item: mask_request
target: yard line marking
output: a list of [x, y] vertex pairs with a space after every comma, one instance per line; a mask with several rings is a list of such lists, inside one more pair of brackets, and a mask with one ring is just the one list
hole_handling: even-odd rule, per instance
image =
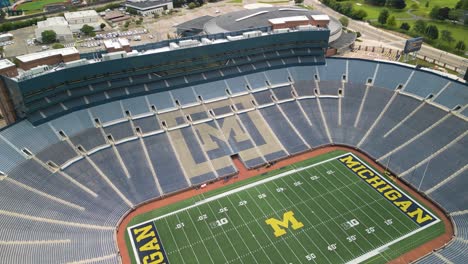
[[[256, 221], [259, 227], [270, 242], [273, 246], [275, 244], [270, 237], [262, 227], [258, 221]], [[285, 263], [288, 263], [285, 258], [284, 258], [282, 254], [279, 254], [282, 259]], [[253, 218], [254, 216], [254, 214], [250, 211], [249, 207], [246, 207], [249, 212], [249, 213]], [[253, 202], [253, 200], [252, 196], [246, 191], [247, 194]], [[277, 251], [278, 252], [282, 252], [275, 246], [274, 246]], [[242, 198], [239, 196], [240, 195], [236, 193], [236, 195], [238, 198]], [[277, 240], [280, 241], [284, 241], [282, 240]]]
[[[317, 171], [318, 174], [320, 174], [321, 178], [325, 178], [325, 180], [336, 188], [335, 184], [328, 180], [327, 175], [324, 175], [319, 171], [315, 168], [311, 168]], [[366, 237], [358, 232], [371, 247], [375, 247], [375, 244], [370, 242]], [[347, 199], [352, 202], [354, 206], [358, 207], [358, 205], [351, 199], [347, 196], [345, 195], [346, 199]], [[367, 214], [366, 214], [364, 210], [359, 211], [363, 212], [366, 217], [370, 219], [374, 219]], [[342, 185], [347, 187], [352, 193], [352, 189], [348, 187], [348, 184], [346, 184], [340, 181]], [[388, 235], [389, 239], [392, 239], [392, 236], [388, 234], [385, 230], [385, 229], [380, 228]], [[363, 222], [361, 220], [361, 223], [364, 227], [369, 228], [369, 226]], [[380, 241], [382, 245], [385, 242], [381, 240], [379, 236], [376, 236], [379, 241]], [[338, 202], [345, 207], [347, 207], [338, 199], [334, 199]], [[359, 187], [361, 181], [357, 181], [355, 185]], [[351, 214], [354, 218], [358, 218], [354, 213], [350, 212]], [[336, 208], [331, 204], [333, 203], [328, 203], [333, 207], [336, 211]], [[323, 184], [319, 181], [318, 182], [323, 188]], [[311, 176], [312, 175], [308, 172], [310, 171], [304, 171], [307, 173]], [[359, 246], [359, 247], [365, 254], [365, 251]], [[347, 233], [344, 229], [345, 233]], [[310, 184], [309, 182], [306, 183]], [[375, 222], [372, 223], [375, 224]]]
[[[265, 216], [257, 217], [250, 221], [248, 221], [240, 225], [237, 225], [232, 228], [226, 230], [226, 232], [228, 232], [240, 227], [246, 226], [252, 223], [257, 222], [260, 220], [262, 220], [266, 217], [270, 217], [276, 214], [285, 210], [296, 208], [300, 205], [317, 198], [321, 198], [327, 194], [331, 194], [337, 191], [341, 191], [342, 189], [346, 188], [346, 186], [342, 186], [342, 187], [336, 189], [322, 194], [308, 199], [302, 199], [302, 201], [294, 204], [295, 205], [288, 206], [271, 212]], [[195, 244], [203, 242], [213, 238], [213, 239], [219, 236], [223, 235], [223, 233], [218, 233], [211, 236], [206, 237], [201, 241], [197, 241], [191, 244]], [[332, 220], [338, 218], [342, 216], [347, 213], [344, 213], [330, 219], [322, 222], [315, 226], [318, 226], [327, 223]], [[188, 248], [191, 245], [187, 245], [182, 247], [181, 246], [180, 250]], [[373, 201], [379, 201], [385, 199], [379, 197], [379, 199]], [[168, 253], [169, 255], [175, 253], [172, 251]], [[360, 181], [356, 181], [356, 182], [352, 184], [356, 184]], [[366, 206], [363, 206], [359, 208], [362, 208]]]
[[[370, 166], [368, 166], [370, 170], [379, 176], [384, 180], [390, 185], [397, 190], [402, 193], [407, 193], [405, 192], [404, 192], [398, 187], [390, 181], [383, 177], [382, 176], [382, 175], [373, 168]], [[420, 203], [410, 196], [408, 196], [411, 200], [413, 202], [422, 208], [426, 208], [420, 204]], [[438, 220], [435, 222], [442, 221], [430, 211], [426, 209], [429, 214], [434, 218]], [[351, 153], [352, 156], [358, 160], [363, 164], [367, 164], [368, 163], [364, 162], [358, 157]], [[389, 202], [391, 201], [386, 200]]]
[[[343, 216], [343, 215], [347, 213], [347, 212], [322, 222], [314, 226], [306, 227], [302, 228], [300, 232], [305, 232], [309, 230], [313, 229], [317, 230], [319, 226], [327, 224], [327, 223], [332, 221], [332, 220]], [[361, 209], [366, 207], [370, 207], [372, 204], [377, 203], [384, 200], [386, 198], [380, 198], [377, 200], [375, 200], [369, 203], [354, 209], [353, 209], [349, 211], [353, 211]], [[278, 242], [283, 242], [283, 240], [278, 240], [274, 242], [270, 239], [270, 244], [264, 245], [263, 248], [264, 248], [280, 243]], [[293, 237], [293, 236], [294, 235], [290, 234], [288, 235], [284, 235], [285, 240], [286, 240]], [[279, 209], [281, 210], [277, 210], [277, 212], [286, 210], [284, 209]], [[277, 248], [275, 246], [275, 250], [278, 252]], [[264, 219], [264, 216], [259, 218]], [[323, 236], [321, 237], [328, 243], [323, 237]], [[233, 260], [229, 261], [232, 262]]]
[[[245, 222], [244, 218], [243, 218], [241, 213], [240, 213], [235, 205], [229, 197], [228, 195], [227, 197], [228, 201], [229, 201], [236, 212], [240, 217], [243, 222], [245, 223]], [[273, 262], [267, 253], [262, 246], [258, 241], [259, 240], [255, 240], [259, 246], [259, 247], [263, 252], [270, 262], [270, 263], [274, 263]], [[248, 225], [246, 225], [247, 228], [252, 235], [254, 235], [254, 234]]]
[[[217, 240], [215, 239], [214, 238], [215, 237], [213, 232], [212, 230], [206, 221], [205, 222], [205, 223], [211, 234], [212, 235], [213, 239], [217, 245], [225, 260], [228, 261], [227, 257], [226, 257], [222, 248], [219, 244]], [[197, 207], [198, 212], [201, 214], [202, 214], [202, 213], [199, 207]]]
[[[196, 225], [191, 216], [188, 212], [188, 211], [189, 210], [185, 211], [187, 213], [188, 217], [190, 220], [200, 239], [200, 240], [204, 240], [203, 239], [200, 234]], [[206, 243], [202, 243], [212, 263], [216, 263], [213, 260], [209, 251], [205, 244]], [[185, 231], [184, 232], [185, 234]]]
[[[192, 244], [191, 244], [189, 239], [183, 227], [179, 229], [183, 230], [182, 231], [186, 239], [190, 246], [191, 250], [193, 253], [198, 264], [199, 263], [201, 262], [198, 259], [197, 254], [193, 248]], [[178, 222], [181, 223], [183, 222], [180, 219], [178, 214], [176, 215], [175, 215], [177, 219]]]
[[[431, 216], [436, 218], [436, 221], [433, 222], [421, 228], [419, 228], [408, 233], [398, 238], [367, 253], [355, 259], [354, 259], [347, 263], [348, 264], [355, 263], [359, 263], [364, 261], [376, 255], [380, 254], [381, 251], [390, 246], [397, 243], [402, 240], [413, 235], [430, 227], [436, 224], [441, 221], [441, 220], [429, 211], [427, 212], [431, 214]], [[374, 173], [378, 175], [383, 179], [385, 179], [376, 171], [371, 167], [369, 165], [369, 169], [373, 171]], [[401, 190], [394, 185], [394, 184], [388, 181], [386, 182], [391, 185], [396, 189], [401, 192]], [[363, 164], [367, 164], [353, 154], [352, 155]], [[410, 197], [414, 203], [418, 205], [423, 208], [419, 203]]]
[[[335, 243], [338, 243], [343, 244], [344, 248], [353, 256], [354, 256], [352, 252], [346, 247], [336, 235], [328, 226], [325, 226], [333, 235], [338, 242]], [[339, 226], [338, 222], [337, 224], [333, 217], [330, 216], [326, 210], [324, 210], [322, 206], [318, 203], [312, 199], [312, 203], [313, 202], [321, 208], [321, 210], [325, 212], [328, 217], [328, 218], [333, 219], [332, 221], [338, 226]], [[298, 197], [302, 197], [293, 189], [295, 188], [291, 188], [292, 192]], [[300, 185], [299, 187], [310, 197], [311, 197], [309, 193]], [[342, 261], [345, 261], [340, 254], [337, 254]], [[313, 210], [308, 204], [304, 204], [312, 211]], [[345, 232], [346, 236], [348, 235]], [[315, 187], [314, 190], [316, 190]]]
[[[172, 233], [170, 226], [167, 220], [167, 218], [164, 219], [164, 220], [173, 240], [174, 240], [176, 246], [179, 250], [177, 251], [181, 257], [182, 262], [185, 263], [186, 263], [184, 259], [184, 256], [181, 254], [179, 245], [178, 244], [173, 234]], [[156, 225], [156, 221], [154, 221], [155, 226]], [[168, 258], [170, 257], [168, 256], [167, 256]], [[137, 260], [139, 260], [138, 257]]]
[[[409, 228], [408, 225], [404, 224], [400, 219], [401, 218], [396, 218], [397, 221], [405, 227], [408, 228], [408, 231], [412, 231], [414, 229]], [[358, 185], [358, 188], [364, 192], [368, 197], [372, 198], [372, 196], [366, 191], [360, 186], [362, 185]], [[395, 229], [397, 228], [392, 225], [393, 229], [401, 235], [402, 235], [401, 230]], [[384, 220], [386, 219], [380, 215], [373, 207], [372, 209], [373, 211]], [[340, 174], [345, 175], [343, 174], [341, 169], [337, 167], [332, 164], [333, 167], [340, 171]], [[350, 191], [355, 194], [356, 196], [360, 196], [357, 193], [352, 190]], [[381, 206], [379, 203], [379, 206], [385, 210], [385, 209], [382, 204]], [[412, 221], [418, 228], [419, 226]], [[381, 177], [382, 177], [380, 174], [378, 175]], [[342, 184], [341, 180], [337, 179], [341, 182]], [[402, 213], [399, 209], [398, 211], [399, 211]], [[407, 216], [403, 213], [403, 215]], [[342, 168], [345, 169], [347, 168]]]
[[[360, 197], [359, 195], [352, 190], [352, 188], [349, 188], [347, 184], [344, 183], [338, 179], [343, 186], [347, 186], [347, 190], [348, 189], [354, 194], [358, 197]], [[381, 217], [382, 220], [385, 220], [385, 217], [383, 217], [375, 210], [374, 210], [372, 206], [371, 208], [377, 215]], [[356, 207], [356, 203], [353, 200], [346, 196], [345, 195], [346, 199], [347, 199], [353, 203]], [[364, 210], [360, 210], [370, 219], [374, 219], [368, 215]], [[391, 239], [393, 236], [387, 233], [385, 229], [381, 228], [389, 237]], [[377, 237], [382, 244], [384, 244], [384, 241], [381, 240], [380, 237]], [[360, 183], [357, 183], [356, 186], [362, 190], [362, 188], [360, 188]], [[330, 180], [329, 182], [327, 178], [326, 180], [334, 186], [335, 186]], [[340, 202], [342, 201], [336, 200], [339, 202], [344, 206], [343, 203]], [[394, 226], [392, 224], [392, 228], [396, 230]], [[364, 238], [371, 244], [373, 244], [368, 241], [364, 236]], [[323, 175], [322, 175], [325, 179], [327, 177]], [[367, 225], [363, 223], [363, 225], [367, 227]], [[364, 189], [363, 192], [367, 193]], [[401, 235], [400, 231], [399, 234]], [[353, 216], [355, 216], [354, 213]]]
[[[287, 247], [290, 248], [293, 254], [298, 260], [300, 262], [301, 262], [300, 258], [297, 256], [294, 250], [292, 250], [289, 244], [290, 243], [286, 243]], [[306, 253], [307, 251], [299, 240], [295, 235], [296, 234], [292, 233], [293, 236], [296, 240], [301, 246], [304, 250]], [[260, 207], [260, 212], [261, 210], [263, 214], [264, 213], [263, 209], [259, 206], [255, 199], [253, 199], [255, 206], [256, 204], [259, 209]], [[270, 208], [274, 211], [275, 211], [274, 209], [268, 201], [268, 199], [264, 199]], [[280, 216], [276, 211], [275, 215], [278, 217], [280, 217]], [[255, 190], [259, 192], [258, 188], [256, 187], [254, 187]], [[282, 240], [284, 241], [284, 239], [282, 236]], [[250, 196], [250, 193], [249, 194]]]
[[[142, 224], [148, 222], [155, 221], [175, 214], [178, 219], [178, 213], [184, 211], [188, 214], [188, 210], [192, 208], [197, 207], [198, 211], [201, 213], [199, 205], [202, 205], [206, 203], [213, 214], [215, 213], [211, 207], [210, 202], [215, 201], [219, 204], [221, 204], [220, 198], [227, 197], [228, 202], [232, 204], [237, 212], [237, 209], [231, 200], [230, 195], [234, 195], [231, 197], [236, 197], [240, 198], [239, 192], [253, 188], [255, 190], [259, 190], [256, 186], [279, 179], [285, 183], [285, 176], [293, 174], [297, 174], [302, 178], [306, 176], [300, 172], [308, 169], [317, 167], [322, 164], [335, 160], [342, 156], [349, 155], [349, 152], [344, 154], [310, 165], [300, 168], [296, 168], [292, 170], [287, 171], [274, 176], [269, 177], [246, 185], [205, 199], [195, 203], [182, 209], [177, 210], [156, 218], [139, 224]], [[380, 206], [384, 206], [378, 202], [384, 200], [384, 198], [380, 198], [375, 199], [371, 202], [365, 204], [365, 206], [355, 208], [344, 213], [334, 217], [330, 217], [327, 211], [323, 210], [331, 219], [329, 219], [309, 228], [304, 228], [298, 232], [293, 233], [292, 235], [288, 235], [284, 236], [282, 240], [272, 241], [268, 235], [266, 236], [270, 242], [269, 244], [263, 245], [257, 242], [260, 246], [260, 247], [248, 252], [247, 254], [239, 255], [236, 250], [237, 258], [230, 260], [227, 259], [222, 250], [221, 251], [227, 263], [231, 263], [238, 260], [243, 263], [243, 259], [251, 254], [257, 263], [257, 259], [254, 255], [255, 252], [263, 251], [269, 259], [267, 252], [266, 254], [265, 248], [273, 246], [278, 253], [280, 251], [276, 248], [276, 244], [284, 242], [288, 239], [294, 239], [299, 242], [302, 248], [307, 251], [296, 235], [311, 229], [323, 225], [328, 229], [330, 229], [324, 224], [328, 222], [333, 222], [337, 224], [335, 220], [345, 215], [358, 210], [365, 211], [361, 208], [369, 207], [374, 210], [370, 205], [377, 202]], [[223, 233], [215, 234], [210, 230], [212, 237], [202, 237], [200, 233], [196, 230], [200, 240], [185, 246], [179, 247], [176, 242], [175, 246], [180, 250], [186, 248], [191, 247], [196, 244], [202, 243], [207, 251], [208, 253], [208, 247], [203, 243], [209, 239], [214, 239], [220, 249], [222, 249], [218, 243], [217, 238], [221, 238], [221, 235], [227, 236], [227, 232], [234, 230], [239, 234], [239, 231], [235, 229], [239, 227], [246, 226], [249, 230], [249, 232], [253, 233], [251, 229], [247, 225], [255, 221], [259, 226], [264, 234], [266, 234], [266, 230], [260, 224], [258, 221], [260, 219], [264, 219], [266, 215], [261, 216], [251, 221], [244, 222], [243, 216], [241, 216], [243, 224], [235, 226], [229, 229], [225, 227], [222, 227]], [[306, 192], [310, 199], [302, 199], [297, 203], [289, 207], [293, 208], [300, 204], [305, 204], [310, 208], [306, 203], [310, 201], [317, 203], [316, 199], [332, 193], [337, 192], [345, 188], [350, 189], [348, 185], [344, 184], [342, 187], [336, 188], [337, 185], [331, 182], [327, 178], [327, 182], [331, 183], [335, 189], [331, 188], [326, 189], [333, 189], [321, 194], [314, 197], [310, 194]], [[350, 261], [352, 262], [360, 259], [365, 255], [368, 259], [372, 254], [376, 255], [381, 253], [375, 249], [362, 255]], [[273, 212], [269, 212], [268, 215], [278, 215], [278, 212], [283, 211], [288, 207], [275, 210], [268, 200], [266, 200], [270, 208], [273, 209]], [[264, 211], [259, 205], [253, 197], [252, 201], [260, 210], [264, 215]], [[301, 260], [291, 248], [287, 243], [287, 246], [298, 260], [301, 261]], [[285, 205], [275, 196], [273, 196], [278, 203], [282, 208]], [[358, 185], [359, 189], [364, 191], [361, 185], [360, 186], [360, 181], [356, 181], [356, 183], [352, 183], [352, 185]], [[357, 189], [351, 189], [354, 195], [358, 195]], [[251, 216], [255, 218], [255, 217], [248, 206], [247, 209]], [[247, 191], [247, 196], [248, 194], [251, 199], [253, 194]], [[270, 190], [267, 186], [266, 188], [271, 194], [275, 190]], [[338, 168], [339, 173], [343, 175], [343, 170]], [[193, 225], [195, 221], [191, 218], [189, 213], [190, 222], [191, 220]], [[367, 196], [372, 197], [369, 193], [365, 192]], [[304, 234], [310, 239], [309, 234], [305, 233]], [[335, 211], [339, 213], [336, 208], [332, 205]], [[188, 241], [188, 237], [184, 230], [184, 233]], [[244, 241], [242, 241], [247, 248], [249, 248]], [[349, 249], [345, 246], [346, 250], [351, 253]], [[174, 250], [167, 255], [175, 253]], [[415, 230], [413, 232], [418, 232], [422, 230]], [[334, 163], [331, 164], [336, 168], [338, 167], [334, 165]], [[276, 186], [278, 186], [277, 183], [272, 183]], [[229, 240], [229, 242], [232, 246], [232, 241]], [[337, 179], [342, 183], [344, 182], [337, 178]], [[382, 215], [378, 214], [378, 216], [382, 218]], [[174, 235], [171, 231], [171, 236], [175, 236]], [[325, 182], [320, 182], [321, 186], [324, 186], [321, 184]], [[348, 199], [352, 201], [349, 197], [345, 197]], [[354, 201], [353, 204], [358, 205]], [[393, 241], [389, 243], [397, 243]], [[183, 263], [185, 261], [182, 256]], [[301, 186], [302, 190], [305, 187]], [[284, 257], [280, 254], [283, 259], [284, 261]], [[306, 171], [307, 174], [311, 172]], [[398, 222], [401, 220], [397, 218]], [[294, 190], [293, 192], [298, 195]], [[193, 247], [191, 251], [194, 251]], [[213, 261], [210, 255], [210, 259]], [[322, 253], [325, 257], [327, 256]], [[302, 214], [304, 212], [299, 212]], [[208, 224], [205, 222], [206, 226]], [[173, 237], [173, 238], [175, 242], [175, 238]], [[319, 248], [315, 245], [319, 250]]]
[[[237, 256], [241, 255], [239, 254], [229, 238], [229, 237], [224, 229], [223, 225], [222, 227], [221, 225], [220, 227], [228, 241], [231, 246], [234, 250]], [[207, 205], [210, 210], [215, 217], [216, 217], [216, 215], [214, 211], [211, 207], [209, 203], [207, 203]], [[244, 263], [241, 259], [240, 261], [243, 263]]]
[[303, 167], [297, 169], [293, 169], [268, 178], [251, 183], [244, 186], [239, 187], [229, 191], [224, 192], [215, 196], [209, 197], [194, 204], [181, 209], [177, 210], [171, 212], [147, 221], [138, 224], [127, 228], [129, 229], [138, 225], [158, 220], [165, 217], [176, 214], [182, 211], [195, 207], [199, 205], [204, 204], [217, 199], [248, 189], [285, 176], [296, 173], [299, 171], [305, 170], [336, 159], [350, 154], [345, 152], [344, 154], [338, 155], [329, 159], [325, 160]]
[[[248, 251], [249, 250], [249, 254], [252, 256], [257, 264], [260, 263], [257, 260], [257, 259], [249, 249], [249, 247], [247, 245], [243, 239], [242, 240], [242, 236], [236, 227], [235, 229], [234, 229], [241, 239], [241, 240], [246, 248], [247, 248]], [[229, 217], [227, 213], [225, 215], [228, 219], [230, 223], [233, 223], [231, 218]], [[219, 205], [219, 206], [224, 207], [219, 201], [220, 200], [216, 200]], [[222, 226], [223, 230], [224, 232], [224, 229]]]
[[[324, 254], [320, 248], [307, 233], [304, 232], [309, 239], [320, 252], [327, 260], [329, 263], [333, 263], [327, 258], [326, 254]], [[299, 210], [299, 214], [300, 214], [306, 219], [310, 226], [314, 226], [313, 225], [307, 217], [303, 214], [301, 210]], [[294, 204], [294, 203], [286, 194], [285, 197], [292, 203], [290, 204]], [[279, 188], [278, 187], [278, 185], [277, 185], [274, 180], [275, 187]], [[285, 182], [283, 178], [280, 179], [284, 182]], [[323, 236], [318, 232], [321, 237], [323, 238]], [[314, 258], [314, 262], [316, 262], [315, 260]], [[278, 201], [280, 200], [278, 199], [277, 199]], [[316, 228], [315, 230], [317, 231]]]

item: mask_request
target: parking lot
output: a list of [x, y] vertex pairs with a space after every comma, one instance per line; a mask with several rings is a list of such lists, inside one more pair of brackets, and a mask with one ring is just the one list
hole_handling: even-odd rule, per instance
[[142, 39], [142, 35], [147, 34], [148, 30], [144, 28], [138, 28], [140, 29], [136, 29], [127, 31], [122, 31], [110, 32], [98, 34], [94, 37], [92, 38], [88, 38], [77, 44], [77, 48], [90, 48], [99, 47], [103, 44], [105, 40], [112, 40], [120, 38], [126, 38], [130, 41], [138, 41]]
[[[243, 5], [238, 3], [231, 3], [225, 1], [214, 3], [208, 3], [201, 7], [193, 9], [181, 8], [171, 15], [164, 15], [157, 18], [150, 16], [145, 16], [142, 26], [138, 26], [133, 22], [127, 31], [123, 26], [124, 22], [117, 24], [112, 28], [108, 25], [103, 33], [98, 32], [95, 38], [77, 38], [75, 43], [61, 43], [68, 47], [75, 46], [81, 53], [86, 53], [103, 50], [103, 41], [107, 39], [113, 39], [121, 37], [127, 38], [132, 46], [154, 42], [177, 37], [175, 26], [179, 24], [201, 16], [207, 15], [216, 16], [243, 9]], [[13, 43], [4, 47], [4, 53], [5, 57], [13, 57], [24, 54], [41, 51], [45, 45], [49, 49], [50, 45], [35, 44], [31, 42], [34, 37], [34, 26], [16, 30], [9, 32], [14, 35]], [[137, 20], [139, 16], [135, 16], [131, 18]]]

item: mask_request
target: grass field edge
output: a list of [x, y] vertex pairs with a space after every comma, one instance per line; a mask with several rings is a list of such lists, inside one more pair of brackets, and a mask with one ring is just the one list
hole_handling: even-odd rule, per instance
[[[340, 158], [348, 155], [352, 155], [357, 160], [366, 165], [371, 170], [383, 179], [386, 183], [391, 185], [392, 187], [408, 196], [409, 199], [420, 207], [425, 209], [430, 215], [436, 219], [435, 221], [425, 226], [416, 229], [393, 240], [386, 244], [372, 250], [346, 263], [359, 263], [367, 261], [377, 256], [393, 245], [433, 226], [441, 222], [441, 219], [431, 210], [420, 204], [416, 197], [414, 197], [405, 190], [401, 189], [388, 178], [383, 175], [370, 164], [351, 152], [348, 151], [343, 153], [338, 153], [333, 157], [299, 168], [291, 168], [291, 169], [268, 177], [268, 178], [256, 180], [229, 190], [225, 192], [208, 197], [198, 201], [196, 201], [192, 204], [159, 216], [127, 227], [128, 237], [132, 247], [129, 253], [133, 256], [132, 260], [139, 264], [140, 262], [137, 256], [136, 247], [132, 238], [131, 229], [135, 227], [161, 219], [201, 205], [256, 186], [302, 171]], [[387, 202], [392, 203], [388, 199]], [[403, 215], [405, 213], [400, 210]], [[160, 241], [161, 245], [164, 241]]]
[[237, 192], [251, 188], [282, 177], [310, 168], [320, 165], [324, 163], [329, 162], [343, 156], [348, 155], [353, 153], [348, 152], [348, 153], [341, 154], [332, 158], [315, 163], [304, 167], [299, 168], [295, 168], [276, 175], [247, 184], [217, 195], [209, 197], [198, 202], [196, 202], [192, 205], [176, 210], [146, 221], [137, 224], [126, 228], [129, 229], [128, 230], [136, 226], [155, 221], [166, 217], [183, 211], [218, 199]]

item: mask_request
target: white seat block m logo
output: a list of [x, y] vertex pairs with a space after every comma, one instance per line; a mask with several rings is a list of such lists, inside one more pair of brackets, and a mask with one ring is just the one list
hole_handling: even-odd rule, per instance
[[273, 228], [275, 237], [279, 237], [287, 233], [286, 229], [289, 228], [289, 224], [291, 224], [291, 227], [295, 230], [303, 227], [304, 226], [302, 222], [300, 222], [294, 217], [294, 213], [292, 211], [288, 211], [283, 214], [283, 218], [284, 219], [280, 220], [274, 218], [270, 218], [264, 221]]

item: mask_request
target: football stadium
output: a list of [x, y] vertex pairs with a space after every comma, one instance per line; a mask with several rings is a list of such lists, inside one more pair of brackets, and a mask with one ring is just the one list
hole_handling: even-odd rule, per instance
[[12, 122], [0, 132], [0, 227], [0, 263], [260, 263], [468, 263], [468, 93], [467, 84], [421, 68], [387, 61], [326, 57], [330, 33], [327, 27], [302, 26], [278, 30], [266, 27], [168, 40], [139, 47], [130, 52], [80, 54], [79, 60], [27, 72], [16, 77], [1, 76], [0, 89], [5, 115]]

